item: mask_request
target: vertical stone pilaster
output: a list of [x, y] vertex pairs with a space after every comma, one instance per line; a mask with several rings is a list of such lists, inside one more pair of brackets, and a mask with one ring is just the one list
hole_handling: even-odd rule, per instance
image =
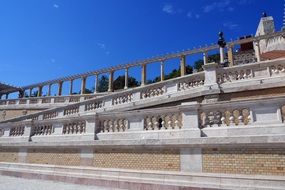
[[62, 88], [63, 82], [61, 80], [58, 84], [58, 96], [61, 96], [62, 94]]
[[20, 147], [19, 149], [18, 156], [18, 162], [21, 163], [26, 163], [26, 159], [28, 151], [28, 149], [24, 147]]
[[161, 61], [160, 64], [160, 71], [161, 81], [164, 81], [164, 61]]
[[108, 88], [108, 92], [113, 92], [113, 79], [114, 71], [110, 71], [109, 76], [109, 81]]
[[128, 118], [129, 124], [129, 131], [143, 131], [144, 129], [144, 118], [136, 117], [130, 117]]
[[143, 64], [141, 70], [142, 68], [141, 73], [141, 78], [142, 76], [141, 81], [141, 86], [144, 86], [146, 83], [146, 64]]
[[254, 42], [255, 48], [255, 52], [257, 60], [258, 63], [259, 61], [260, 63], [261, 59], [260, 53], [261, 55], [260, 49], [260, 45], [259, 41], [255, 41], [257, 42]]
[[228, 52], [228, 57], [229, 67], [235, 66], [234, 65], [234, 61], [233, 52], [233, 48], [234, 47], [230, 46], [228, 48], [227, 54]]
[[219, 87], [217, 83], [217, 75], [216, 70], [218, 67], [218, 63], [216, 63], [212, 62], [205, 65], [203, 65], [204, 72], [205, 74], [205, 78], [204, 87], [208, 90], [209, 90], [208, 94], [212, 94], [214, 93], [213, 90], [217, 90], [217, 93], [221, 92], [220, 91]]
[[98, 91], [99, 77], [97, 73], [95, 76], [95, 80], [94, 83], [95, 81], [94, 88], [94, 93], [95, 95]]
[[86, 84], [86, 77], [82, 77], [81, 86], [81, 95], [85, 94]]
[[128, 68], [125, 68], [125, 84], [124, 89], [128, 89]]
[[89, 148], [85, 147], [81, 149], [80, 156], [80, 165], [83, 166], [92, 166], [93, 164], [94, 155], [94, 151], [93, 148]]
[[42, 95], [42, 86], [39, 86], [38, 89], [37, 97], [41, 97]]
[[188, 102], [186, 103], [182, 103], [181, 105], [186, 107], [184, 108], [182, 108], [182, 119], [183, 129], [199, 129], [199, 114], [198, 110], [199, 104], [198, 102]]
[[220, 63], [224, 63], [224, 48], [222, 47], [219, 48], [220, 54]]
[[180, 59], [180, 66], [181, 76], [184, 76], [186, 73], [186, 56], [184, 55], [182, 55]]
[[73, 91], [73, 80], [70, 80], [70, 84], [69, 95], [72, 95]]
[[207, 52], [203, 52], [203, 59], [204, 65], [206, 65], [208, 61], [208, 53]]
[[52, 84], [49, 84], [48, 87], [48, 92], [47, 96], [51, 96], [51, 90]]
[[180, 151], [180, 165], [181, 171], [188, 172], [202, 172], [202, 149], [200, 148], [181, 148]]

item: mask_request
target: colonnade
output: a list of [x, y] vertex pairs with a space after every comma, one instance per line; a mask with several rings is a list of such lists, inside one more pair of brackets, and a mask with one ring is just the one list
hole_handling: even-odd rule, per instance
[[[184, 76], [186, 73], [186, 61], [187, 55], [191, 55], [195, 53], [185, 53], [181, 52], [178, 56], [167, 58], [169, 57], [162, 57], [156, 61], [150, 62], [142, 62], [135, 65], [128, 65], [122, 66], [117, 69], [110, 69], [104, 72], [94, 72], [95, 74], [84, 74], [80, 76], [72, 77], [66, 80], [60, 80], [50, 83], [45, 82], [44, 85], [39, 84], [38, 86], [34, 86], [29, 88], [24, 89], [20, 92], [23, 98], [23, 93], [25, 90], [29, 90], [29, 94], [30, 98], [33, 95], [32, 92], [34, 88], [37, 88], [37, 97], [42, 97], [43, 87], [48, 85], [47, 96], [51, 96], [51, 89], [53, 85], [57, 83], [58, 87], [57, 91], [57, 95], [60, 96], [62, 95], [62, 91], [63, 83], [69, 81], [70, 84], [69, 89], [69, 95], [73, 95], [73, 82], [77, 79], [81, 79], [81, 83], [80, 92], [81, 94], [85, 94], [86, 84], [87, 77], [95, 76], [94, 86], [95, 86], [94, 94], [98, 93], [99, 77], [100, 74], [109, 74], [108, 92], [114, 92], [114, 85], [113, 87], [114, 80], [114, 72], [120, 70], [124, 70], [125, 78], [124, 89], [128, 89], [128, 84], [129, 70], [131, 67], [140, 66], [141, 68], [141, 86], [146, 85], [147, 72], [146, 72], [148, 64], [151, 64], [156, 62], [160, 62], [160, 77], [161, 81], [165, 81], [165, 75], [164, 71], [165, 61], [175, 58], [180, 58], [180, 76]], [[220, 63], [225, 63], [225, 57], [224, 53], [226, 47], [227, 50], [227, 55], [229, 66], [233, 66], [234, 61], [234, 57], [233, 50], [234, 45], [238, 45], [241, 44], [236, 42], [234, 43], [230, 43], [226, 45], [219, 45]], [[198, 51], [192, 50], [196, 53], [203, 53], [203, 65], [207, 64], [208, 60], [208, 51], [215, 50], [218, 46], [214, 46], [215, 48], [211, 47], [202, 49]], [[254, 50], [255, 48], [257, 62], [261, 62], [260, 52], [259, 39], [250, 41], [254, 44]], [[0, 96], [5, 95], [7, 100], [9, 93], [3, 94]]]

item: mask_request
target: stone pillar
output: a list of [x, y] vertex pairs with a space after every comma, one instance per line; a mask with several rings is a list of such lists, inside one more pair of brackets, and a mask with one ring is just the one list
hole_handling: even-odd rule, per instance
[[203, 61], [205, 66], [207, 63], [208, 57], [208, 53], [207, 52], [203, 52]]
[[161, 61], [160, 64], [160, 71], [161, 81], [164, 81], [164, 61]]
[[91, 148], [85, 147], [81, 149], [80, 157], [81, 155], [80, 164], [82, 166], [92, 166], [93, 161], [94, 157], [94, 152], [93, 148]]
[[62, 88], [63, 82], [61, 80], [58, 84], [58, 96], [61, 96], [62, 94]]
[[48, 89], [48, 96], [51, 96], [51, 88], [52, 84], [49, 84]]
[[146, 64], [143, 64], [142, 67], [141, 78], [142, 76], [141, 81], [141, 86], [144, 86], [146, 83]]
[[231, 46], [230, 46], [226, 49], [228, 49], [227, 54], [228, 52], [228, 57], [229, 67], [235, 66], [234, 65], [233, 51], [233, 47]]
[[220, 52], [220, 63], [224, 63], [224, 48], [222, 47], [219, 48]]
[[184, 76], [186, 73], [186, 56], [184, 55], [182, 55], [180, 59], [180, 66], [181, 76]]
[[128, 68], [125, 68], [125, 84], [124, 89], [128, 89]]
[[95, 79], [94, 89], [94, 93], [95, 95], [98, 91], [99, 78], [98, 74], [96, 74]]
[[73, 93], [73, 80], [70, 80], [70, 85], [69, 94], [72, 95]]
[[86, 77], [82, 77], [81, 86], [81, 95], [85, 94], [86, 84]]
[[42, 95], [42, 86], [39, 86], [38, 89], [37, 97], [41, 97]]
[[29, 97], [33, 96], [32, 95], [32, 92], [33, 88], [31, 88], [29, 93]]
[[113, 79], [114, 71], [110, 71], [109, 76], [109, 82], [108, 87], [109, 85], [108, 89], [108, 92], [113, 92]]
[[257, 42], [254, 42], [255, 46], [255, 52], [257, 60], [257, 62], [260, 62], [261, 61], [261, 57], [260, 54], [261, 54], [260, 50], [260, 46], [259, 41], [255, 41]]
[[26, 163], [26, 158], [28, 151], [29, 150], [25, 147], [21, 147], [19, 148], [18, 157], [18, 162], [21, 163]]
[[181, 171], [186, 172], [202, 172], [202, 149], [200, 148], [181, 148], [180, 151], [180, 165]]
[[220, 93], [219, 87], [217, 83], [217, 75], [216, 70], [218, 66], [218, 63], [216, 63], [212, 62], [205, 65], [203, 65], [203, 67], [205, 75], [204, 87], [207, 89], [209, 94], [214, 93], [213, 90], [217, 90], [217, 93]]

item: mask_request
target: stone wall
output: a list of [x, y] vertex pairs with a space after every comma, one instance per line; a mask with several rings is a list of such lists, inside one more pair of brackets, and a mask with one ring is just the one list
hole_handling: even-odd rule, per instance
[[18, 149], [14, 148], [16, 149], [0, 148], [0, 162], [18, 162]]
[[80, 151], [77, 149], [29, 149], [28, 152], [26, 160], [27, 163], [38, 164], [61, 165], [72, 166], [80, 166]]
[[108, 168], [122, 168], [127, 169], [148, 170], [157, 170], [180, 171], [180, 154], [179, 150], [170, 149], [166, 150], [148, 150], [132, 149], [130, 150], [99, 150], [95, 151], [93, 166], [97, 167]]
[[216, 173], [246, 174], [254, 175], [258, 174], [259, 175], [285, 175], [285, 148], [275, 149], [246, 148], [224, 149], [213, 149], [204, 149], [202, 159], [203, 157], [203, 172]]
[[25, 115], [35, 113], [43, 110], [34, 110], [18, 109], [10, 109], [8, 110], [0, 110], [0, 121], [6, 120], [9, 119], [16, 117]]

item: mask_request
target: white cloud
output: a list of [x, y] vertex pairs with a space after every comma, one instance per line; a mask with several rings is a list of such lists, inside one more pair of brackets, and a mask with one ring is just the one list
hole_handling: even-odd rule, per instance
[[104, 49], [105, 50], [106, 49], [106, 45], [103, 43], [97, 43], [97, 45], [100, 49]]
[[162, 9], [162, 11], [168, 14], [174, 14], [175, 12], [173, 6], [174, 5], [169, 4], [165, 4]]
[[215, 1], [208, 5], [207, 5], [203, 8], [203, 12], [208, 13], [216, 10], [220, 11], [224, 11], [230, 4], [231, 3], [230, 0], [222, 0], [220, 1]]
[[188, 19], [189, 18], [192, 18], [193, 16], [192, 12], [190, 10], [187, 14]]
[[234, 30], [239, 28], [239, 25], [236, 23], [231, 22], [227, 22], [223, 24], [223, 26], [231, 30]]
[[59, 9], [59, 5], [57, 4], [53, 4], [53, 7], [57, 9], [58, 7]]

